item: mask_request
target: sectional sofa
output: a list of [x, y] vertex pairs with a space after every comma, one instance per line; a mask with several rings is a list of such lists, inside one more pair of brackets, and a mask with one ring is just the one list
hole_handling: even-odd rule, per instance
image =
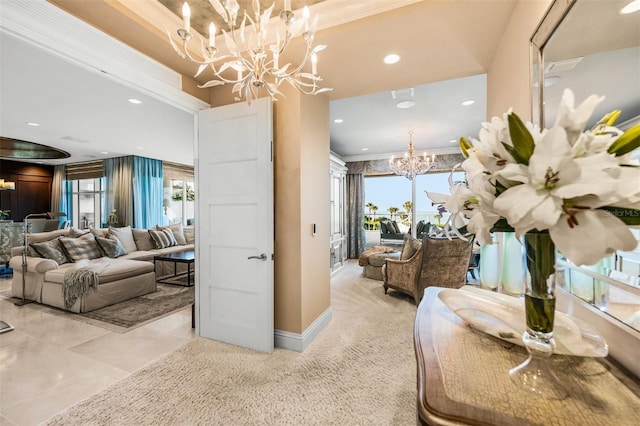
[[[163, 262], [157, 262], [158, 268], [154, 268], [153, 257], [160, 254], [194, 249], [194, 227], [180, 225], [151, 229], [133, 229], [129, 227], [87, 230], [82, 231], [73, 228], [34, 234], [29, 234], [24, 297], [29, 300], [78, 313], [86, 312], [156, 291], [156, 276], [165, 275], [172, 266]], [[63, 295], [63, 286], [66, 274], [80, 267], [90, 268], [97, 273], [97, 286], [79, 295], [71, 305]], [[10, 266], [14, 272], [11, 288], [12, 297], [22, 298], [22, 254], [24, 246], [11, 248]]]

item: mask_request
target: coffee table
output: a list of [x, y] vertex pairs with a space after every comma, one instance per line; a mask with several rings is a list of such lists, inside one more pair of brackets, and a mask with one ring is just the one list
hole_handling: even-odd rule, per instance
[[[177, 285], [183, 285], [175, 282], [175, 278], [181, 277], [187, 275], [187, 286], [195, 285], [194, 284], [191, 278], [192, 266], [195, 262], [195, 254], [194, 250], [184, 250], [186, 251], [175, 252], [164, 254], [156, 255], [153, 259], [155, 267], [157, 261], [168, 262], [173, 262], [174, 266], [174, 275], [155, 280], [158, 281], [156, 282]], [[178, 273], [177, 266], [180, 263], [187, 264], [187, 272]]]

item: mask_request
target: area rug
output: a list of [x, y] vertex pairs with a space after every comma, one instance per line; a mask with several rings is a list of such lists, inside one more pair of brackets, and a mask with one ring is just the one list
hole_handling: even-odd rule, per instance
[[331, 285], [332, 320], [303, 353], [277, 349], [269, 355], [198, 337], [165, 358], [133, 374], [48, 421], [49, 425], [330, 425], [415, 425], [416, 413], [416, 364], [413, 347], [413, 329], [416, 307], [409, 298], [395, 292], [385, 295], [381, 282], [363, 278], [356, 261], [352, 261], [333, 277]]
[[99, 325], [114, 331], [125, 332], [173, 313], [185, 307], [194, 303], [195, 287], [188, 287], [164, 284], [158, 283], [156, 292], [141, 296], [89, 312], [74, 315], [87, 319], [93, 320], [92, 324]]
[[[51, 314], [64, 316], [71, 319], [97, 326], [120, 333], [124, 333], [161, 318], [172, 314], [194, 303], [195, 291], [193, 286], [189, 287], [178, 285], [173, 285], [158, 283], [156, 292], [141, 296], [85, 313], [71, 313], [58, 308], [46, 307]], [[0, 293], [0, 296], [11, 298], [10, 289]], [[186, 277], [183, 278], [186, 284]]]

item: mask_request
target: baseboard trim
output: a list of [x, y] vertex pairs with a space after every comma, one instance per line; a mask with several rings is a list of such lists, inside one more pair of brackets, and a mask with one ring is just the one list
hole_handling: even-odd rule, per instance
[[275, 329], [274, 334], [274, 343], [276, 347], [299, 352], [303, 352], [316, 337], [329, 323], [332, 317], [332, 308], [328, 307], [302, 334]]

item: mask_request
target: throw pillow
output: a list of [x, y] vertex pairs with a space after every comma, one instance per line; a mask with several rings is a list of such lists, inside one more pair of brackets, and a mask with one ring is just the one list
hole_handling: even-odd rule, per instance
[[125, 249], [117, 238], [113, 237], [108, 238], [100, 237], [96, 237], [96, 241], [98, 245], [105, 255], [110, 258], [116, 258], [127, 254]]
[[396, 233], [401, 233], [401, 232], [398, 225], [396, 221], [392, 221], [390, 222], [393, 227], [393, 232]]
[[68, 236], [74, 238], [80, 237], [87, 234], [88, 233], [90, 233], [90, 230], [86, 229], [84, 229], [70, 228], [69, 231]]
[[129, 226], [119, 228], [109, 227], [109, 236], [113, 235], [118, 239], [126, 251], [130, 253], [138, 250], [134, 239], [132, 231], [130, 226]]
[[96, 237], [108, 238], [109, 229], [107, 228], [90, 228], [90, 232]]
[[101, 257], [103, 256], [92, 234], [88, 233], [79, 238], [60, 237], [59, 240], [61, 243], [67, 257], [70, 261], [75, 262], [84, 259], [93, 259]]
[[133, 236], [137, 250], [142, 251], [147, 251], [152, 250], [156, 248], [154, 240], [151, 237], [147, 229], [132, 229]]
[[388, 226], [388, 222], [386, 221], [381, 221], [380, 224], [381, 233], [384, 234], [385, 234], [389, 233]]
[[405, 260], [409, 259], [414, 256], [415, 253], [420, 249], [422, 244], [420, 240], [414, 238], [410, 235], [405, 235], [403, 247], [401, 253], [400, 260]]
[[171, 230], [167, 228], [159, 230], [150, 229], [148, 232], [154, 241], [157, 249], [161, 249], [178, 245], [176, 240]]
[[58, 239], [48, 241], [33, 243], [28, 244], [33, 248], [40, 257], [53, 260], [60, 265], [64, 264], [69, 262], [69, 261], [64, 253], [62, 248]]
[[69, 230], [65, 229], [61, 230], [56, 230], [47, 232], [35, 233], [34, 234], [30, 233], [28, 235], [28, 240], [29, 246], [27, 249], [27, 255], [33, 257], [39, 257], [40, 255], [31, 247], [31, 243], [37, 243], [54, 240], [61, 236], [69, 236]]
[[183, 228], [183, 231], [185, 238], [187, 244], [194, 244], [195, 242], [195, 229], [194, 225], [187, 225], [187, 226]]
[[164, 227], [157, 226], [156, 229], [165, 229], [167, 228], [171, 230], [176, 240], [178, 245], [185, 245], [187, 244], [183, 229], [183, 225], [181, 223], [167, 226], [162, 226]]

